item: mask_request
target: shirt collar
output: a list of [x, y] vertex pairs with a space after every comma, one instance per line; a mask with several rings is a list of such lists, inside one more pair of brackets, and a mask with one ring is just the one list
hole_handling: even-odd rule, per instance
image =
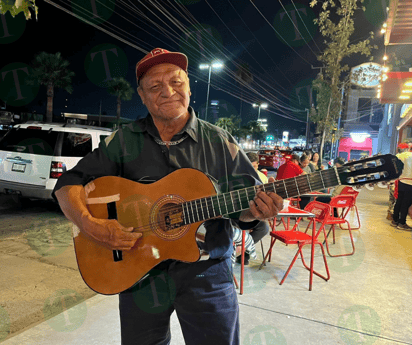
[[[154, 124], [152, 117], [150, 113], [143, 119], [139, 119], [135, 121], [131, 127], [131, 132], [147, 132], [155, 137], [159, 137], [159, 135], [156, 127]], [[188, 121], [182, 130], [177, 134], [183, 134], [185, 131], [194, 141], [198, 142], [198, 119], [192, 107], [189, 106], [188, 110], [190, 115], [190, 117]]]

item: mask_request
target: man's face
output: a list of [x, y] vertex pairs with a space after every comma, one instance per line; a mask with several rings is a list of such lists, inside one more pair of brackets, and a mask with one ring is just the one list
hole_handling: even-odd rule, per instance
[[190, 91], [189, 80], [186, 73], [182, 69], [175, 65], [171, 64], [159, 64], [148, 70], [140, 81], [140, 86], [138, 92], [142, 101], [146, 106], [151, 115], [155, 118], [163, 120], [169, 120], [186, 114], [189, 105], [191, 92]]
[[256, 169], [254, 170], [258, 170], [258, 164], [259, 166], [258, 161], [254, 161], [256, 162], [251, 162], [252, 166]]

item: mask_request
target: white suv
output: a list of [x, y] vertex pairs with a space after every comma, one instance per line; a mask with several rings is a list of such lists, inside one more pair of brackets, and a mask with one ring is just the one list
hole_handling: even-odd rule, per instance
[[13, 194], [22, 198], [37, 199], [52, 199], [51, 194], [58, 178], [67, 170], [75, 166], [80, 159], [93, 150], [98, 147], [100, 141], [112, 133], [112, 129], [81, 125], [58, 123], [49, 123], [31, 122], [23, 124], [15, 125], [0, 141], [0, 193]]

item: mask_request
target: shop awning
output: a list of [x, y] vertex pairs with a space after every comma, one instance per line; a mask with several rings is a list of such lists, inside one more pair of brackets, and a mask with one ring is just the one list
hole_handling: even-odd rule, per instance
[[411, 103], [412, 97], [412, 72], [386, 72], [387, 78], [381, 82], [381, 88], [380, 95], [379, 99], [380, 103], [397, 103], [404, 104]]
[[399, 130], [408, 125], [410, 126], [412, 123], [412, 104], [411, 104], [408, 106], [405, 105], [406, 107], [405, 111], [401, 114], [401, 119], [399, 125], [397, 126], [397, 130]]
[[388, 18], [386, 22], [387, 26], [386, 31], [384, 38], [384, 44], [387, 45], [408, 44], [412, 44], [412, 0], [391, 0], [389, 6]]

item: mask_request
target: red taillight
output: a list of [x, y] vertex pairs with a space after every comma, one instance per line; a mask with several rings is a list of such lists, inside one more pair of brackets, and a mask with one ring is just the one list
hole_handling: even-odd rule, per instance
[[59, 178], [66, 170], [66, 166], [64, 163], [55, 161], [52, 161], [51, 164], [50, 174], [50, 178]]
[[34, 129], [41, 130], [42, 128], [43, 127], [33, 126], [28, 126], [27, 129]]

